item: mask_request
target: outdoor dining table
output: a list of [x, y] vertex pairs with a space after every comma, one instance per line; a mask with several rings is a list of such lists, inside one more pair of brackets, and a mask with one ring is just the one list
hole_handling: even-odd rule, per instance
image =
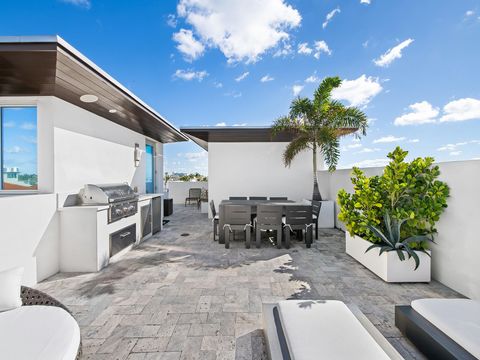
[[252, 215], [256, 215], [257, 211], [257, 205], [262, 204], [275, 205], [279, 205], [284, 207], [295, 205], [305, 205], [305, 203], [293, 201], [294, 200], [222, 200], [219, 205], [219, 243], [224, 245], [225, 241], [224, 232], [223, 230], [225, 217], [224, 214], [225, 205], [247, 205], [251, 207]]

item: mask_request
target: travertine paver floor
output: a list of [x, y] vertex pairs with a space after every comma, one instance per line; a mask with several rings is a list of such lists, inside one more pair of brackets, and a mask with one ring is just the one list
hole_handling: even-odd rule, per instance
[[356, 304], [389, 340], [407, 359], [422, 358], [413, 346], [401, 336], [394, 324], [394, 304], [407, 304], [413, 299], [427, 297], [452, 297], [460, 295], [436, 282], [425, 284], [386, 284], [344, 253], [344, 233], [337, 230], [320, 231], [320, 239], [308, 250], [299, 242], [289, 250], [279, 250], [265, 240], [261, 249], [246, 249], [241, 241], [234, 242], [229, 250], [212, 240], [212, 225], [205, 215], [193, 208], [176, 207], [169, 223], [161, 233], [134, 249], [99, 273], [91, 274], [58, 274], [39, 284], [39, 288], [56, 297], [72, 310], [81, 327], [84, 359], [266, 359], [265, 347], [261, 322], [261, 303], [284, 299], [336, 299]]

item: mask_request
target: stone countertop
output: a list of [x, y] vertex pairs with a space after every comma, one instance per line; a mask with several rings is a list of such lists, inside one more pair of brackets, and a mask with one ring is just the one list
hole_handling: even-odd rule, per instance
[[166, 195], [163, 193], [156, 193], [154, 194], [139, 194], [138, 197], [139, 195], [138, 201], [143, 201], [162, 196]]

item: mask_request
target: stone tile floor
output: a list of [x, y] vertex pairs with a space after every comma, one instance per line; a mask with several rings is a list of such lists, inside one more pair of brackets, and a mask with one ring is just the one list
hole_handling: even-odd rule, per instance
[[38, 287], [57, 298], [72, 310], [81, 327], [83, 346], [83, 359], [169, 359], [267, 359], [262, 329], [261, 304], [282, 299], [336, 299], [356, 304], [407, 360], [423, 358], [411, 344], [401, 336], [394, 324], [394, 304], [409, 304], [412, 299], [428, 297], [454, 297], [460, 295], [437, 282], [426, 284], [386, 284], [344, 253], [344, 233], [337, 230], [323, 230], [310, 250], [298, 242], [289, 250], [279, 250], [265, 239], [261, 249], [246, 249], [241, 241], [234, 242], [229, 250], [212, 240], [212, 225], [205, 215], [190, 207], [178, 206], [162, 232], [137, 247], [99, 273], [89, 274], [58, 274], [41, 283]]

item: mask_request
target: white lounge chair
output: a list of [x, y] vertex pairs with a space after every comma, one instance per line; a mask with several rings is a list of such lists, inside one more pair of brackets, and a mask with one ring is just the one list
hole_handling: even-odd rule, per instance
[[264, 331], [266, 336], [269, 355], [271, 360], [316, 360], [320, 359], [339, 360], [355, 359], [359, 360], [404, 359], [357, 308], [353, 306], [348, 307], [342, 301], [329, 300], [305, 301], [287, 300], [272, 304], [263, 304]]
[[480, 359], [480, 301], [465, 299], [420, 299], [412, 301], [411, 306], [396, 306], [395, 313], [395, 322], [400, 331], [428, 357], [434, 359], [462, 359], [467, 360]]

